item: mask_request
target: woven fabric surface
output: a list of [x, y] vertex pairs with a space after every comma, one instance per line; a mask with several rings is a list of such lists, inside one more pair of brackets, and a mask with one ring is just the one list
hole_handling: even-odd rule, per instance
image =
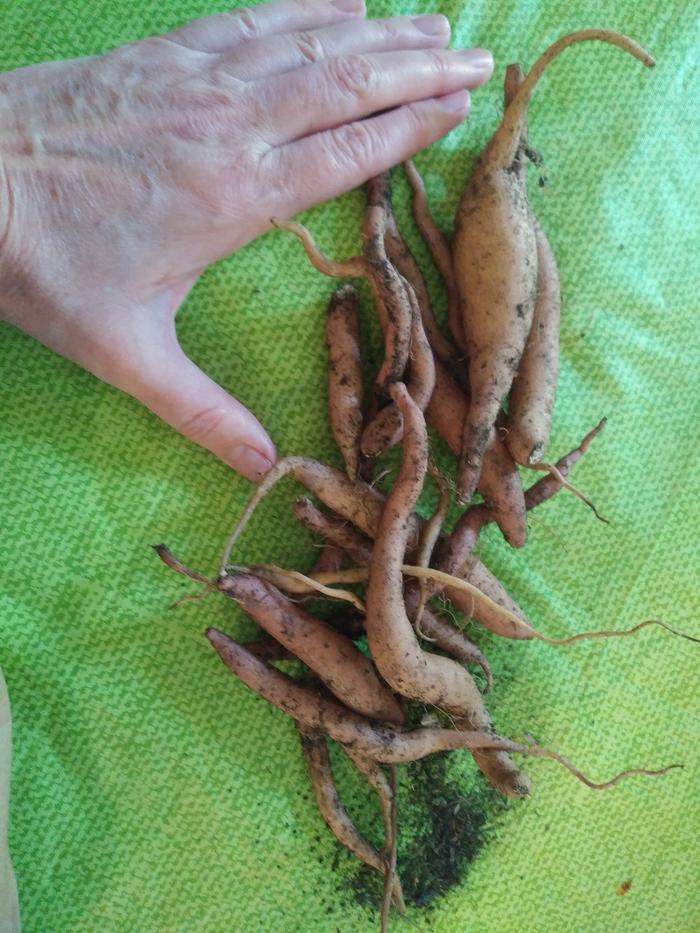
[[[364, 931], [378, 925], [379, 888], [334, 841], [314, 806], [293, 724], [233, 679], [201, 636], [208, 624], [248, 637], [254, 629], [233, 606], [213, 596], [170, 612], [169, 604], [194, 588], [161, 565], [149, 547], [162, 540], [192, 566], [210, 572], [251, 487], [211, 456], [180, 438], [139, 405], [6, 325], [1, 325], [0, 487], [4, 516], [0, 553], [0, 661], [12, 701], [14, 742], [9, 836], [25, 931]], [[663, 4], [476, 1], [444, 4], [369, 3], [369, 15], [444, 11], [453, 23], [455, 43], [493, 49], [497, 70], [491, 85], [475, 94], [468, 124], [418, 157], [437, 220], [447, 231], [473, 159], [500, 119], [504, 65], [519, 59], [527, 69], [552, 40], [584, 25], [620, 29], [645, 44], [659, 60], [652, 72], [614, 48], [591, 43], [565, 52], [543, 79], [530, 107], [530, 143], [544, 155], [544, 166], [530, 171], [531, 200], [559, 258], [564, 298], [561, 377], [550, 452], [567, 452], [605, 414], [609, 424], [574, 474], [611, 523], [598, 523], [581, 502], [564, 493], [531, 516], [529, 545], [515, 553], [490, 529], [479, 552], [543, 631], [556, 636], [659, 618], [696, 635], [700, 629], [698, 583], [700, 222], [698, 17], [684, 0]], [[550, 761], [525, 762], [535, 787], [528, 801], [504, 804], [487, 791], [465, 752], [402, 774], [399, 826], [412, 929], [443, 931], [692, 931], [700, 929], [698, 776], [700, 772], [699, 648], [660, 630], [648, 629], [637, 636], [559, 648], [539, 643], [510, 643], [473, 631], [494, 665], [495, 687], [488, 704], [501, 734], [528, 735], [564, 753], [597, 780], [634, 766], [686, 765], [657, 780], [634, 778], [605, 793], [592, 792]], [[283, 452], [340, 462], [327, 427], [323, 313], [334, 285], [310, 267], [294, 239], [275, 231], [207, 271], [178, 317], [179, 334], [188, 354], [259, 416]], [[214, 11], [210, 0], [71, 0], [62, 4], [16, 0], [3, 8], [0, 69], [96, 53]], [[314, 560], [315, 545], [295, 524], [288, 505], [295, 491], [287, 480], [263, 504], [237, 550], [242, 561], [266, 560], [306, 570]], [[345, 257], [358, 248], [364, 197], [355, 191], [304, 216], [326, 252]], [[376, 841], [380, 830], [371, 796], [336, 754], [340, 786], [361, 828]], [[436, 306], [444, 314], [444, 295], [410, 217], [406, 184], [398, 171], [395, 184], [398, 221], [426, 270]], [[381, 349], [367, 290], [362, 288], [368, 375], [377, 367]], [[438, 443], [438, 461], [451, 470], [450, 459]]]

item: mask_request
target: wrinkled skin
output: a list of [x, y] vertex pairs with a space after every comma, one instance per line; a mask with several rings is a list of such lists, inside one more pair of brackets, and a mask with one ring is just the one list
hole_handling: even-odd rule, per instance
[[167, 35], [138, 41], [101, 56], [36, 65], [0, 76], [0, 316], [106, 381], [135, 396], [168, 423], [254, 481], [276, 460], [274, 445], [255, 417], [189, 360], [177, 342], [174, 315], [206, 266], [234, 252], [267, 230], [272, 216], [284, 217], [337, 196], [442, 137], [467, 116], [470, 89], [491, 76], [490, 53], [446, 51], [450, 25], [441, 15], [367, 22], [361, 0], [286, 0], [192, 22]]

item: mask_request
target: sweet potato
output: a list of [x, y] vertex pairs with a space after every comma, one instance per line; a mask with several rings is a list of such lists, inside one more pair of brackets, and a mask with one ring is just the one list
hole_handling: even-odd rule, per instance
[[[369, 647], [378, 670], [389, 685], [404, 697], [430, 703], [464, 720], [470, 728], [489, 729], [490, 722], [477, 687], [467, 671], [450, 659], [426, 653], [421, 647], [407, 615], [403, 599], [403, 578], [402, 567], [408, 536], [408, 519], [423, 486], [428, 465], [428, 445], [424, 419], [401, 382], [391, 386], [391, 394], [404, 419], [404, 455], [399, 475], [387, 500], [378, 529], [370, 565], [366, 599], [367, 605], [366, 629]], [[475, 756], [476, 762], [504, 793], [519, 796], [529, 793], [530, 781], [510, 762], [498, 754], [498, 763], [489, 752]]]
[[[214, 584], [217, 589], [235, 602], [267, 633], [315, 672], [332, 693], [350, 708], [380, 722], [402, 725], [404, 719], [401, 705], [377, 675], [374, 665], [354, 644], [351, 640], [329, 624], [313, 616], [289, 600], [270, 583], [250, 574], [236, 573], [219, 578]], [[159, 556], [171, 567], [181, 573], [192, 574], [163, 546], [158, 547]]]
[[300, 239], [313, 266], [325, 274], [336, 277], [365, 277], [372, 289], [385, 340], [385, 355], [376, 379], [378, 394], [385, 395], [389, 384], [403, 378], [410, 350], [412, 314], [402, 278], [387, 257], [385, 245], [385, 234], [389, 218], [387, 203], [388, 173], [370, 181], [367, 186], [368, 200], [364, 224], [362, 254], [341, 262], [331, 260], [320, 252], [310, 232], [299, 223], [273, 218], [273, 225], [292, 233]]
[[477, 487], [484, 450], [502, 403], [510, 391], [530, 330], [537, 292], [537, 248], [523, 179], [513, 168], [530, 97], [546, 67], [559, 53], [573, 43], [595, 39], [615, 44], [650, 66], [654, 63], [648, 53], [626, 36], [602, 30], [583, 30], [561, 38], [538, 59], [507, 109], [500, 125], [476, 164], [472, 177], [462, 196], [457, 214], [453, 250], [453, 259], [468, 358], [471, 401], [463, 438], [458, 483], [458, 496], [466, 503]]
[[[500, 438], [496, 430], [492, 430], [485, 452], [483, 468], [480, 475], [478, 490], [493, 509], [494, 517], [506, 540], [514, 547], [522, 547], [527, 541], [527, 527], [522, 485], [516, 465]], [[464, 392], [442, 364], [436, 360], [435, 373], [435, 388], [426, 412], [428, 421], [446, 442], [456, 456], [460, 455], [463, 430], [469, 408], [469, 402]]]
[[427, 286], [422, 272], [415, 258], [398, 228], [395, 217], [392, 211], [385, 235], [386, 252], [389, 258], [397, 270], [411, 285], [417, 298], [426, 335], [435, 354], [451, 371], [459, 368], [458, 356], [450, 341], [444, 335], [435, 317]]
[[244, 684], [297, 721], [306, 729], [323, 733], [367, 758], [386, 764], [408, 763], [438, 752], [460, 748], [504, 750], [510, 753], [556, 760], [592, 789], [606, 789], [633, 775], [659, 776], [680, 765], [671, 765], [658, 770], [630, 769], [603, 783], [594, 783], [562, 756], [536, 745], [523, 745], [486, 731], [469, 731], [424, 727], [405, 732], [375, 725], [314, 689], [297, 683], [291, 678], [261, 661], [223, 632], [210, 627], [205, 634], [223, 662]]

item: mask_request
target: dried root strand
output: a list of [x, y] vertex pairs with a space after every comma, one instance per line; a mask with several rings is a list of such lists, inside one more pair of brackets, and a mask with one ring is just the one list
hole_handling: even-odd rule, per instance
[[551, 644], [558, 645], [567, 645], [582, 640], [594, 638], [628, 637], [647, 627], [654, 626], [661, 627], [673, 635], [695, 643], [700, 643], [700, 639], [675, 629], [661, 620], [652, 619], [644, 621], [626, 630], [607, 630], [579, 633], [563, 639], [557, 639], [549, 638], [537, 633], [534, 637]]
[[363, 601], [352, 591], [334, 588], [325, 584], [323, 580], [327, 579], [336, 580], [345, 573], [340, 570], [323, 571], [313, 576], [308, 576], [300, 572], [283, 568], [276, 565], [262, 563], [252, 565], [248, 568], [240, 568], [270, 583], [279, 589], [294, 595], [306, 595], [313, 591], [329, 598], [345, 601], [351, 604], [360, 612], [364, 614], [366, 610]]
[[[476, 606], [480, 605], [497, 614], [523, 633], [520, 637], [534, 638], [553, 645], [567, 645], [583, 639], [617, 637], [629, 637], [647, 626], [659, 626], [676, 636], [694, 642], [700, 643], [700, 639], [677, 630], [660, 620], [648, 620], [639, 624], [628, 630], [607, 630], [579, 633], [560, 639], [550, 637], [541, 633], [520, 616], [496, 602], [479, 587], [468, 580], [436, 569], [404, 564], [400, 567], [403, 574], [416, 578], [435, 582], [445, 589], [448, 596], [455, 591], [467, 593], [475, 602], [469, 615], [474, 615]], [[366, 568], [351, 568], [332, 575], [323, 574], [320, 581], [325, 585], [337, 583], [356, 583], [368, 579], [368, 572]]]
[[[225, 574], [233, 549], [258, 505], [281, 478], [291, 474], [323, 502], [366, 534], [373, 535], [379, 524], [385, 501], [384, 496], [370, 485], [360, 481], [352, 483], [346, 474], [310, 458], [298, 457], [287, 457], [278, 461], [255, 490], [244, 511], [226, 543], [221, 561], [220, 573]], [[409, 521], [409, 545], [412, 549], [416, 547], [419, 535], [420, 523], [418, 516], [410, 516]]]
[[682, 769], [685, 765], [677, 763], [669, 765], [659, 769], [649, 769], [637, 768], [624, 770], [606, 782], [594, 782], [562, 755], [533, 745], [528, 747], [533, 757], [544, 758], [558, 762], [586, 786], [594, 790], [606, 790], [611, 788], [628, 778], [634, 776], [658, 777], [676, 769]]

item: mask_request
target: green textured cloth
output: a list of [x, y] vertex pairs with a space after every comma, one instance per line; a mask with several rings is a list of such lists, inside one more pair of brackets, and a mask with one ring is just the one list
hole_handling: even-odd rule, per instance
[[[2, 415], [0, 422], [0, 487], [4, 516], [0, 555], [0, 657], [13, 705], [15, 749], [9, 833], [25, 931], [359, 931], [375, 928], [379, 889], [335, 843], [314, 806], [292, 722], [234, 681], [200, 634], [208, 624], [249, 636], [253, 627], [218, 596], [169, 612], [171, 602], [193, 588], [162, 566], [148, 546], [162, 540], [194, 567], [210, 571], [251, 487], [206, 453], [178, 437], [142, 407], [9, 327], [1, 325]], [[419, 158], [437, 218], [447, 230], [471, 162], [500, 116], [503, 68], [518, 58], [527, 67], [559, 35], [584, 26], [619, 28], [646, 44], [660, 62], [651, 73], [616, 49], [593, 44], [568, 50], [541, 82], [530, 109], [530, 143], [544, 154], [544, 188], [531, 168], [532, 203], [559, 257], [564, 299], [561, 377], [551, 449], [553, 457], [570, 449], [605, 414], [610, 420], [574, 476], [612, 523], [599, 524], [581, 502], [563, 493], [531, 517], [529, 546], [516, 554], [490, 529], [479, 551], [540, 628], [553, 636], [598, 628], [622, 628], [652, 617], [698, 632], [698, 588], [700, 217], [698, 18], [692, 4], [473, 1], [468, 4], [370, 4], [370, 14], [442, 11], [452, 18], [455, 44], [489, 46], [498, 64], [491, 86], [475, 94], [470, 122]], [[493, 664], [496, 682], [489, 704], [499, 731], [517, 737], [527, 733], [563, 752], [598, 780], [631, 766], [686, 765], [658, 780], [633, 779], [606, 793], [593, 793], [551, 762], [525, 762], [535, 784], [531, 800], [504, 805], [487, 791], [465, 752], [401, 776], [401, 857], [407, 891], [425, 906], [410, 908], [411, 929], [446, 931], [696, 931], [700, 928], [698, 647], [651, 628], [635, 638], [557, 648], [540, 643], [511, 643], [474, 631]], [[324, 310], [333, 284], [310, 268], [293, 238], [273, 232], [207, 272], [179, 316], [179, 334], [191, 357], [258, 414], [283, 452], [316, 456], [338, 463], [325, 416]], [[207, 0], [72, 0], [63, 4], [15, 0], [3, 6], [0, 68], [96, 53], [214, 10]], [[266, 501], [240, 545], [240, 560], [263, 559], [306, 569], [316, 550], [291, 517], [288, 480]], [[357, 191], [306, 216], [322, 247], [336, 256], [350, 255], [358, 245], [363, 200]], [[373, 798], [336, 755], [342, 792], [364, 832], [377, 841], [379, 829]], [[430, 269], [407, 208], [405, 181], [396, 177], [397, 214], [416, 253]], [[376, 326], [364, 289], [369, 372], [380, 357]], [[445, 302], [432, 270], [430, 286], [440, 312]]]

